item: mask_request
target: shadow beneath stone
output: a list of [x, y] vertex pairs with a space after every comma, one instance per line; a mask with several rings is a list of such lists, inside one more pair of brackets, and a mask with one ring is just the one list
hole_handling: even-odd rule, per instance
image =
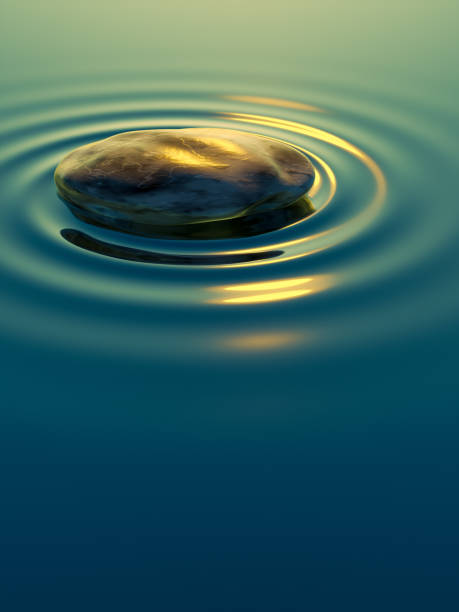
[[119, 259], [144, 263], [162, 264], [171, 265], [193, 265], [202, 266], [221, 265], [254, 261], [268, 259], [281, 255], [283, 250], [274, 250], [246, 253], [224, 254], [194, 255], [178, 255], [155, 252], [117, 245], [96, 239], [81, 231], [70, 229], [63, 229], [60, 234], [65, 240], [74, 245], [91, 252], [100, 254]]

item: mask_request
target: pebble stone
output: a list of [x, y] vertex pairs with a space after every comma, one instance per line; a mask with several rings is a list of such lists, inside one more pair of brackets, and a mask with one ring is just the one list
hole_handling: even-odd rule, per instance
[[204, 128], [181, 129], [149, 130], [125, 132], [80, 147], [69, 153], [57, 166], [54, 177], [58, 193], [76, 216], [87, 222], [109, 228], [148, 236], [156, 233], [173, 235], [176, 227], [183, 233], [203, 224], [212, 234], [212, 222], [221, 227], [223, 221], [255, 216], [259, 218], [290, 206], [305, 195], [314, 181], [314, 168], [306, 156], [294, 147], [260, 135], [228, 129]]

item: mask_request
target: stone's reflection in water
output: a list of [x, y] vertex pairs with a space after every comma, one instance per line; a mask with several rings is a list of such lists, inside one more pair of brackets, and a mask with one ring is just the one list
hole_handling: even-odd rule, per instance
[[282, 301], [324, 291], [333, 284], [331, 275], [318, 275], [320, 276], [302, 277], [272, 281], [214, 287], [210, 289], [221, 292], [233, 292], [241, 295], [227, 297], [224, 295], [220, 298], [208, 300], [212, 303], [223, 304], [257, 304], [265, 302], [271, 302]]
[[220, 344], [225, 349], [229, 349], [236, 352], [267, 352], [289, 348], [301, 342], [304, 338], [304, 334], [297, 332], [288, 331], [288, 332], [271, 331], [269, 332], [262, 332], [247, 334], [228, 336], [220, 340]]
[[[242, 217], [216, 221], [196, 222], [191, 224], [170, 226], [148, 225], [132, 221], [123, 225], [122, 230], [125, 233], [165, 239], [193, 239], [206, 240], [254, 236], [287, 227], [308, 217], [315, 211], [311, 201], [307, 197], [302, 197], [282, 209], [261, 212], [254, 214], [248, 214]], [[105, 228], [107, 224], [95, 221], [93, 217], [87, 215], [86, 211], [77, 205], [65, 202], [76, 217], [85, 222]], [[251, 259], [240, 259], [237, 261], [251, 261]]]
[[83, 232], [71, 229], [65, 229], [61, 231], [61, 236], [68, 242], [74, 245], [91, 252], [119, 259], [144, 263], [179, 265], [213, 266], [252, 261], [258, 259], [266, 259], [281, 255], [284, 251], [263, 251], [259, 253], [235, 254], [221, 255], [217, 254], [201, 255], [184, 255], [153, 252], [135, 248], [117, 245], [94, 238]]

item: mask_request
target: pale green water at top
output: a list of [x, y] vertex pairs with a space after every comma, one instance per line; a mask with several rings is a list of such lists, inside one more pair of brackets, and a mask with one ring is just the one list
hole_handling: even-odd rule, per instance
[[[2, 1], [0, 53], [3, 85], [0, 106], [0, 295], [3, 384], [1, 451], [3, 478], [2, 594], [6, 610], [188, 610], [193, 611], [456, 610], [458, 602], [457, 384], [459, 225], [457, 189], [458, 129], [457, 31], [459, 5], [453, 1], [427, 2], [191, 2], [14, 2]], [[56, 196], [52, 172], [62, 157], [75, 147], [126, 130], [199, 126], [249, 130], [293, 145], [311, 156], [318, 178], [311, 193], [315, 214], [286, 228], [258, 236], [204, 242], [142, 238], [94, 227], [74, 218]]]

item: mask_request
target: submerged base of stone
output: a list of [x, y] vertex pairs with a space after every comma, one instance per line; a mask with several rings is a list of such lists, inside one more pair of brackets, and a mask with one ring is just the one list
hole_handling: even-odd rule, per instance
[[106, 217], [93, 211], [89, 215], [86, 210], [67, 200], [63, 200], [75, 217], [87, 223], [101, 227], [141, 236], [174, 239], [215, 239], [247, 237], [280, 229], [306, 218], [314, 212], [313, 204], [305, 195], [289, 205], [277, 210], [261, 212], [241, 217], [224, 220], [199, 222], [182, 225], [176, 225], [166, 226], [146, 224], [111, 217]]

